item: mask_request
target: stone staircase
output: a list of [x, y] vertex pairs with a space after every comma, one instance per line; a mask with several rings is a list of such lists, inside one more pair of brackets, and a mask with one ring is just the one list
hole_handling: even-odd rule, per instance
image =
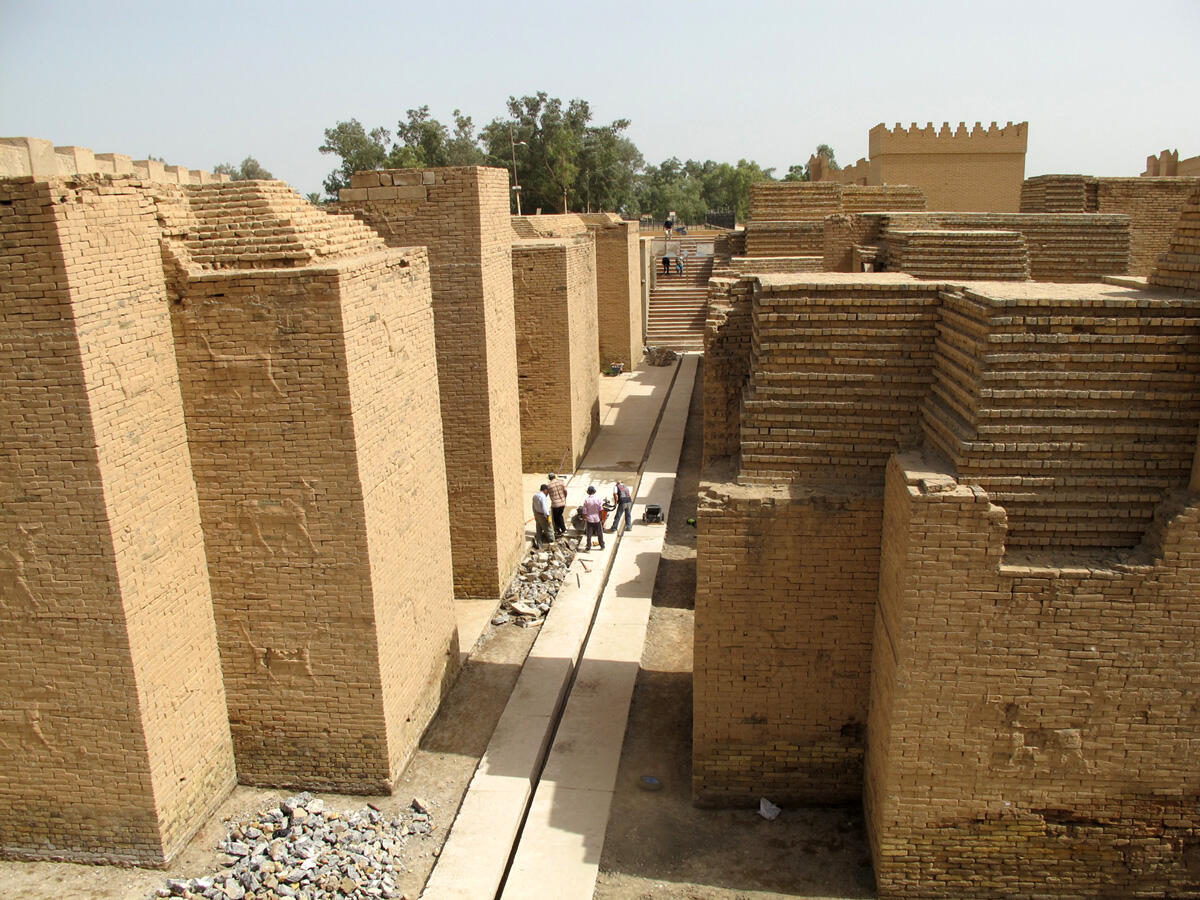
[[703, 351], [707, 298], [707, 283], [712, 274], [713, 257], [693, 255], [697, 242], [682, 237], [679, 241], [684, 253], [684, 271], [682, 275], [675, 274], [674, 261], [669, 275], [662, 275], [661, 257], [654, 258], [657, 266], [655, 286], [650, 293], [645, 345], [664, 347], [679, 351]]

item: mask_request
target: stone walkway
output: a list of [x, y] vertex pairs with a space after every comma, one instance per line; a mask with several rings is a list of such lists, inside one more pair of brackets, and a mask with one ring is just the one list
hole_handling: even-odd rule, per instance
[[[568, 509], [581, 502], [589, 483], [606, 497], [617, 478], [635, 484], [634, 529], [609, 538], [606, 550], [578, 554], [525, 665], [476, 773], [423, 895], [428, 899], [496, 897], [512, 860], [502, 897], [592, 897], [632, 690], [637, 672], [663, 536], [663, 526], [641, 524], [647, 502], [669, 508], [698, 358], [689, 355], [676, 368], [648, 369], [613, 384], [602, 383], [609, 402], [601, 431], [569, 485]], [[527, 492], [531, 495], [542, 475], [533, 474]], [[652, 448], [644, 450], [657, 421]]]

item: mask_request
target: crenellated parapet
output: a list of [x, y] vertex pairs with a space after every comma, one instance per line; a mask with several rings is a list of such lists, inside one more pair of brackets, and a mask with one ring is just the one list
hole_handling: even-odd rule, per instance
[[115, 153], [96, 153], [89, 148], [66, 145], [57, 147], [49, 140], [30, 137], [0, 137], [0, 177], [34, 177], [39, 179], [91, 174], [135, 177], [156, 183], [177, 184], [201, 184], [230, 181], [228, 175], [174, 165], [151, 159], [135, 160], [127, 155]]
[[1029, 124], [1008, 122], [1002, 128], [994, 121], [985, 129], [979, 121], [970, 130], [963, 121], [954, 129], [945, 121], [938, 129], [931, 122], [920, 128], [915, 121], [907, 128], [898, 123], [891, 129], [881, 122], [869, 131], [869, 152], [871, 157], [890, 154], [967, 153], [1026, 153]]

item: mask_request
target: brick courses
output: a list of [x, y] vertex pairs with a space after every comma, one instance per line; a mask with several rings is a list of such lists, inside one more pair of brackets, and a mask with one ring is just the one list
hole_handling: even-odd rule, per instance
[[639, 232], [637, 223], [623, 220], [613, 214], [584, 214], [579, 217], [587, 224], [595, 239], [597, 300], [597, 319], [599, 358], [602, 365], [618, 362], [623, 364], [626, 371], [633, 371], [642, 361], [643, 315], [639, 266]]
[[[1121, 895], [1190, 896], [1198, 884], [1189, 849], [1200, 833], [1194, 801], [1200, 774], [1187, 750], [1198, 723], [1186, 686], [1197, 681], [1195, 645], [1200, 634], [1200, 529], [1197, 378], [1200, 296], [1096, 284], [916, 281], [903, 275], [751, 275], [711, 280], [706, 340], [705, 443], [696, 598], [693, 793], [699, 803], [750, 805], [761, 795], [793, 802], [839, 802], [853, 797], [866, 752], [865, 795], [880, 897], [1091, 896], [1110, 889]], [[1198, 206], [1183, 216], [1176, 242], [1187, 241]]]
[[1167, 249], [1184, 205], [1200, 183], [1200, 178], [1154, 177], [1126, 178], [1100, 178], [1078, 175], [1046, 175], [1027, 179], [1022, 187], [1021, 211], [1032, 213], [1054, 212], [1120, 214], [1130, 217], [1130, 260], [1128, 274], [1147, 276]]
[[524, 545], [524, 499], [521, 482], [520, 421], [512, 292], [511, 244], [513, 237], [506, 171], [499, 169], [460, 167], [362, 172], [352, 176], [352, 187], [342, 191], [340, 207], [367, 222], [392, 247], [425, 245], [429, 251], [446, 466], [448, 478], [455, 596], [498, 596], [512, 575]]
[[1148, 280], [1151, 285], [1200, 296], [1200, 188], [1192, 193], [1182, 211], [1167, 250], [1158, 261]]
[[1006, 513], [982, 489], [955, 479], [936, 459], [913, 454], [895, 458], [888, 469], [878, 613], [875, 626], [865, 804], [880, 897], [896, 897], [1193, 896], [1199, 884], [1191, 849], [1200, 835], [1195, 806], [1200, 780], [1191, 746], [1200, 723], [1189, 687], [1200, 680], [1196, 643], [1200, 622], [1200, 508], [1193, 493], [1164, 506], [1162, 520], [1138, 558], [1109, 554], [1073, 561], [1046, 554], [1016, 563], [1005, 557]]
[[949, 457], [961, 478], [983, 488], [1008, 511], [1008, 548], [1132, 547], [1141, 540], [1167, 490], [1188, 480], [1200, 425], [1200, 399], [1194, 392], [1200, 370], [1200, 301], [1106, 285], [992, 284], [971, 284], [942, 294], [938, 322], [938, 353], [922, 426], [928, 443]]
[[523, 471], [574, 471], [599, 425], [598, 374], [600, 366], [596, 340], [596, 268], [594, 239], [586, 231], [572, 238], [527, 240], [514, 243], [512, 250], [521, 421]]
[[[426, 252], [392, 249], [354, 218], [320, 213], [278, 182], [238, 182], [184, 189], [189, 228], [168, 236], [168, 251], [178, 270], [172, 317], [194, 475], [198, 487], [239, 778], [243, 783], [331, 789], [359, 793], [389, 792], [458, 666], [433, 329]], [[248, 236], [238, 243], [227, 236], [241, 231]]]
[[161, 865], [181, 847], [230, 790], [235, 777], [196, 493], [192, 482], [154, 207], [142, 184], [126, 180], [17, 178], [0, 182], [0, 422], [0, 684], [0, 853], [11, 856]]
[[908, 129], [897, 123], [892, 129], [881, 123], [869, 131], [870, 185], [911, 185], [924, 191], [928, 210], [1014, 213], [1019, 211], [1029, 123], [1008, 123], [1000, 128], [994, 121], [986, 129], [978, 121], [970, 131], [961, 121], [953, 132], [947, 122], [936, 129], [931, 122], [922, 128], [913, 123]]
[[890, 231], [930, 231], [987, 230], [1017, 232], [1024, 238], [1029, 258], [1031, 278], [1038, 281], [1063, 282], [1099, 281], [1104, 275], [1128, 273], [1130, 256], [1130, 221], [1128, 216], [1115, 214], [1037, 214], [961, 213], [932, 212], [928, 213], [860, 213], [861, 227], [874, 232], [882, 242], [886, 240]]

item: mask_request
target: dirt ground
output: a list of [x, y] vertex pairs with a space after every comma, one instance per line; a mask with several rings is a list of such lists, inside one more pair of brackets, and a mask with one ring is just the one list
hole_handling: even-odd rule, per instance
[[[685, 437], [639, 676], [636, 683], [595, 894], [596, 900], [702, 900], [729, 898], [868, 898], [876, 895], [860, 808], [787, 808], [771, 822], [749, 809], [707, 810], [691, 806], [692, 638], [696, 576], [696, 529], [685, 521], [696, 514], [702, 444], [701, 362]], [[642, 775], [654, 775], [663, 785], [660, 791], [646, 792], [637, 785]]]
[[[873, 898], [873, 881], [860, 811], [856, 808], [785, 809], [775, 821], [765, 821], [752, 810], [699, 810], [690, 803], [692, 626], [694, 605], [696, 530], [685, 521], [695, 515], [701, 455], [702, 416], [697, 379], [640, 671], [635, 689], [595, 897], [604, 900], [641, 900], [645, 898]], [[462, 671], [392, 795], [373, 797], [319, 794], [333, 811], [360, 810], [369, 802], [389, 815], [418, 798], [431, 809], [433, 833], [410, 837], [402, 859], [407, 871], [397, 886], [410, 898], [417, 898], [432, 869], [467, 786], [509, 696], [537, 631], [509, 625], [489, 630]], [[145, 900], [169, 878], [192, 878], [219, 871], [216, 843], [225, 836], [226, 820], [243, 818], [295, 792], [238, 787], [167, 869], [0, 861], [0, 898], [7, 900], [62, 900], [75, 897], [102, 900]], [[641, 775], [655, 775], [664, 787], [649, 793], [636, 786]]]

